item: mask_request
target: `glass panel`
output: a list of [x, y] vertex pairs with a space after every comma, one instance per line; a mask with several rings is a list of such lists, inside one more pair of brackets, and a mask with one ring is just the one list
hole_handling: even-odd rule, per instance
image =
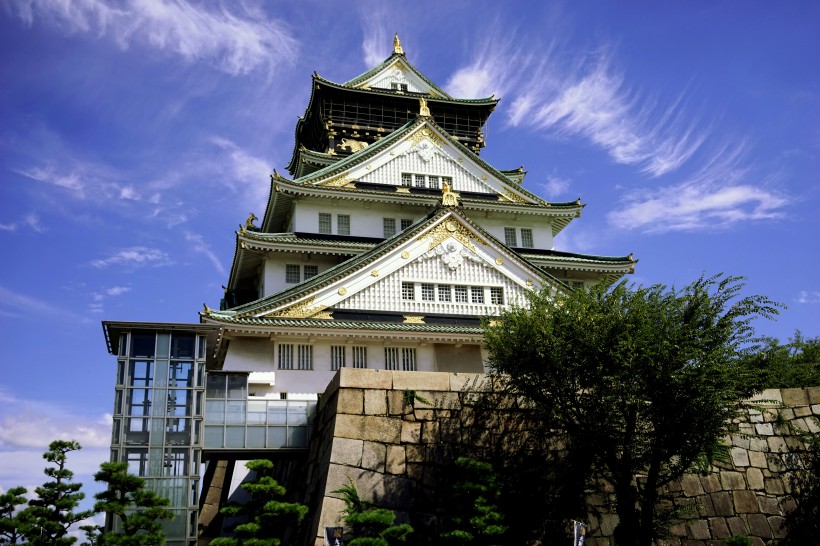
[[170, 334], [166, 333], [157, 333], [157, 350], [156, 352], [157, 358], [163, 359], [167, 359], [169, 354]]
[[119, 361], [117, 365], [117, 385], [123, 385], [125, 380], [125, 375], [126, 361]]
[[224, 428], [221, 426], [205, 426], [204, 443], [204, 447], [209, 448], [220, 448], [224, 447], [223, 442], [223, 434]]
[[167, 401], [167, 389], [154, 389], [153, 395], [154, 399], [154, 403], [152, 406], [152, 415], [161, 417], [167, 414], [167, 408], [168, 410]]
[[193, 391], [182, 389], [168, 389], [167, 415], [180, 417], [184, 416], [188, 416], [192, 414], [192, 401]]
[[247, 399], [247, 375], [228, 375], [227, 380], [227, 386], [228, 394], [227, 398], [234, 399]]
[[150, 413], [152, 394], [152, 389], [129, 389], [127, 392], [127, 406], [125, 412], [127, 415], [136, 416], [148, 416]]
[[120, 444], [121, 421], [120, 419], [114, 419], [112, 426], [112, 444]]
[[287, 447], [287, 431], [286, 427], [267, 427], [267, 447], [272, 448], [276, 448]]
[[226, 386], [226, 377], [223, 375], [208, 375], [207, 377], [206, 398], [225, 398]]
[[306, 425], [308, 421], [307, 402], [296, 401], [289, 401], [287, 409], [287, 415], [288, 425]]
[[198, 359], [202, 359], [206, 358], [206, 336], [198, 336]]
[[153, 374], [152, 373], [153, 361], [147, 361], [133, 360], [130, 362], [129, 385], [139, 387], [150, 386], [152, 383]]
[[153, 382], [154, 386], [166, 386], [168, 378], [168, 360], [159, 360], [155, 362], [155, 376]]
[[135, 357], [153, 358], [155, 354], [155, 335], [152, 333], [132, 333], [132, 344], [130, 356]]
[[246, 403], [243, 401], [228, 401], [226, 408], [226, 423], [231, 424], [245, 424], [245, 407]]
[[163, 448], [152, 448], [149, 450], [148, 467], [148, 476], [161, 476], [163, 471]]
[[247, 401], [247, 424], [260, 424], [264, 425], [266, 420], [266, 415], [267, 403], [264, 401]]
[[184, 476], [188, 474], [188, 469], [187, 460], [188, 450], [184, 449], [174, 448], [165, 452], [164, 467], [163, 475], [170, 476]]
[[205, 409], [205, 419], [208, 424], [223, 424], [225, 421], [225, 402], [220, 400], [206, 400]]
[[287, 421], [286, 417], [287, 415], [287, 401], [268, 401], [268, 425], [285, 425]]
[[166, 419], [166, 443], [172, 445], [190, 445], [190, 433], [191, 419]]
[[174, 361], [170, 363], [169, 370], [168, 384], [171, 386], [186, 387], [193, 387], [193, 372], [194, 366], [193, 362], [186, 362]]
[[126, 461], [128, 465], [128, 473], [138, 476], [147, 476], [147, 467], [148, 449], [128, 448], [126, 451]]
[[225, 428], [225, 447], [229, 447], [240, 448], [244, 447], [244, 442], [245, 428], [241, 426], [230, 426]]
[[124, 333], [119, 336], [118, 356], [126, 356], [127, 352], [127, 334]]
[[251, 448], [265, 448], [266, 428], [264, 427], [259, 426], [255, 427], [247, 427], [247, 438], [246, 447]]
[[195, 335], [193, 334], [179, 334], [175, 333], [173, 336], [171, 346], [171, 358], [190, 359], [194, 359]]
[[122, 390], [115, 390], [115, 397], [113, 413], [114, 415], [118, 415], [122, 413], [122, 404], [123, 394]]

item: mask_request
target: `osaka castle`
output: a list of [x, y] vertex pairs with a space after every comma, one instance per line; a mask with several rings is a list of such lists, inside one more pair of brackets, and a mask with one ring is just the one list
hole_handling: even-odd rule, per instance
[[550, 202], [525, 189], [525, 169], [490, 165], [480, 157], [486, 142], [483, 128], [499, 100], [453, 98], [411, 65], [396, 36], [392, 54], [381, 64], [341, 84], [313, 75], [309, 102], [295, 129], [295, 142], [286, 173], [272, 172], [268, 199], [238, 229], [231, 271], [219, 304], [206, 305], [194, 324], [103, 322], [106, 342], [117, 363], [111, 460], [127, 462], [131, 472], [143, 477], [156, 492], [170, 499], [175, 517], [165, 525], [169, 545], [193, 544], [210, 521], [202, 511], [217, 475], [221, 476], [223, 494], [237, 483], [230, 475], [234, 462], [281, 452], [297, 453], [308, 445], [316, 399], [341, 368], [437, 372], [485, 372], [481, 322], [511, 305], [525, 305], [527, 292], [534, 290], [568, 291], [601, 282], [610, 283], [633, 271], [636, 261], [630, 256], [597, 256], [555, 250], [554, 238], [584, 210], [580, 201]]

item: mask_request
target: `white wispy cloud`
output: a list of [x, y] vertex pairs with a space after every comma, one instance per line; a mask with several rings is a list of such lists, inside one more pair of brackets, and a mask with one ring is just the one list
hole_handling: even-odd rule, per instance
[[223, 278], [228, 273], [216, 254], [205, 241], [203, 235], [190, 232], [185, 232], [185, 239], [193, 244], [193, 250], [206, 256]]
[[242, 206], [249, 207], [249, 210], [262, 206], [267, 202], [268, 194], [270, 189], [269, 179], [272, 169], [269, 162], [252, 154], [241, 148], [233, 141], [220, 137], [212, 137], [211, 142], [216, 145], [220, 153], [211, 160], [216, 163], [217, 172], [229, 173], [233, 176], [221, 176], [219, 180], [240, 196]]
[[107, 298], [119, 296], [131, 291], [131, 287], [127, 286], [113, 286], [91, 293], [91, 302], [88, 306], [90, 312], [98, 314], [104, 312], [104, 302]]
[[816, 304], [820, 303], [820, 291], [807, 291], [803, 290], [805, 291], [800, 291], [794, 301], [801, 304]]
[[271, 69], [278, 64], [295, 60], [299, 44], [285, 22], [267, 17], [258, 10], [251, 12], [242, 9], [242, 4], [221, 5], [217, 9], [184, 0], [169, 2], [161, 0], [125, 0], [116, 3], [99, 0], [77, 0], [65, 1], [43, 0], [12, 0], [8, 8], [28, 26], [40, 20], [50, 22], [69, 32], [78, 32], [111, 37], [123, 50], [134, 44], [144, 45], [174, 54], [190, 62], [207, 62], [230, 74], [244, 74], [260, 68]]
[[361, 45], [364, 63], [368, 67], [372, 67], [378, 65], [388, 57], [389, 51], [386, 47], [391, 43], [387, 29], [386, 4], [380, 3], [368, 4], [368, 12], [361, 17], [363, 38]]
[[159, 267], [171, 265], [173, 263], [169, 256], [163, 251], [158, 249], [141, 246], [135, 246], [120, 250], [110, 256], [91, 261], [91, 266], [98, 268], [104, 268], [114, 265], [130, 267], [134, 268], [139, 267]]
[[38, 317], [52, 319], [57, 319], [73, 321], [86, 322], [86, 319], [69, 310], [61, 308], [49, 302], [34, 297], [19, 293], [4, 287], [0, 285], [0, 314], [12, 317]]
[[79, 197], [84, 196], [85, 188], [85, 184], [83, 181], [83, 173], [73, 170], [69, 172], [60, 172], [53, 165], [49, 165], [33, 167], [23, 170], [15, 170], [15, 172], [31, 179], [49, 184], [76, 192]]
[[769, 220], [783, 218], [783, 209], [788, 203], [787, 197], [765, 187], [758, 179], [756, 185], [745, 181], [753, 176], [743, 157], [743, 144], [730, 148], [723, 148], [695, 173], [681, 182], [658, 188], [642, 188], [628, 192], [621, 207], [607, 214], [608, 221], [614, 226], [625, 229], [640, 229], [647, 232], [688, 231], [726, 227], [742, 222]]
[[42, 223], [38, 214], [34, 212], [32, 212], [23, 216], [23, 218], [15, 222], [4, 224], [0, 224], [0, 231], [14, 232], [21, 228], [27, 228], [32, 231], [39, 233], [43, 233], [47, 230]]
[[571, 180], [554, 175], [550, 175], [544, 183], [540, 185], [544, 195], [550, 198], [555, 198], [566, 194], [569, 189], [571, 184]]

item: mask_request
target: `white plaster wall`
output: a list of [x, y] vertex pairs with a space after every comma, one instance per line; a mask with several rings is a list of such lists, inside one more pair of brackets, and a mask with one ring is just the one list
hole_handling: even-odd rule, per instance
[[267, 257], [263, 265], [264, 270], [262, 276], [263, 281], [262, 290], [262, 297], [277, 293], [294, 285], [285, 282], [286, 276], [286, 264], [293, 264], [302, 266], [307, 265], [314, 265], [318, 266], [318, 272], [320, 273], [338, 264], [338, 258], [334, 256], [326, 256], [314, 254], [279, 253], [270, 253]]
[[543, 249], [554, 249], [554, 242], [551, 226], [548, 220], [542, 218], [522, 215], [517, 217], [514, 216], [506, 217], [498, 216], [477, 219], [473, 217], [470, 218], [477, 222], [488, 232], [498, 239], [502, 244], [505, 243], [505, 238], [504, 227], [511, 227], [516, 228], [518, 245], [521, 246], [521, 239], [520, 228], [529, 228], [533, 230], [533, 238], [534, 248]]
[[397, 219], [397, 230], [400, 225], [399, 219], [406, 219], [417, 220], [429, 212], [426, 208], [409, 206], [398, 203], [394, 205], [356, 202], [339, 202], [335, 204], [324, 201], [320, 202], [300, 202], [296, 208], [294, 218], [294, 232], [318, 233], [318, 220], [320, 212], [333, 214], [333, 233], [336, 234], [336, 215], [341, 214], [350, 215], [351, 228], [350, 232], [351, 236], [372, 237], [383, 237], [383, 218], [388, 217]]
[[452, 177], [454, 191], [466, 191], [482, 193], [495, 193], [492, 189], [477, 176], [469, 171], [451, 156], [429, 143], [429, 149], [435, 150], [429, 160], [425, 160], [420, 153], [414, 151], [402, 153], [387, 163], [371, 172], [360, 177], [361, 181], [366, 182], [393, 185], [397, 186], [401, 185], [401, 176], [402, 172]]

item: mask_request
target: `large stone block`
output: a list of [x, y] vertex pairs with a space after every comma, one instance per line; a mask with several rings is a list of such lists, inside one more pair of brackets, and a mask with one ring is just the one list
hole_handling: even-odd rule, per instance
[[768, 443], [765, 438], [755, 437], [750, 438], [750, 452], [768, 452], [769, 450]]
[[403, 421], [401, 424], [401, 434], [400, 439], [402, 443], [419, 443], [421, 438], [421, 422]]
[[343, 388], [338, 391], [337, 410], [337, 414], [350, 414], [361, 415], [363, 412], [363, 391], [360, 389]]
[[689, 532], [692, 539], [697, 540], [706, 540], [712, 538], [708, 523], [706, 520], [697, 520], [689, 523]]
[[725, 519], [720, 517], [714, 517], [708, 519], [709, 525], [711, 530], [711, 534], [712, 538], [717, 539], [722, 539], [727, 538], [731, 536], [729, 530], [728, 526]]
[[373, 416], [363, 416], [364, 428], [362, 439], [372, 441], [387, 443], [398, 444], [400, 440], [402, 421], [396, 418]]
[[773, 425], [770, 423], [757, 423], [755, 427], [757, 434], [763, 436], [773, 436], [774, 434]]
[[743, 490], [732, 491], [732, 495], [735, 507], [736, 513], [741, 514], [755, 513], [759, 511], [759, 506], [756, 495], [753, 491]]
[[386, 465], [385, 469], [387, 473], [398, 475], [404, 474], [406, 467], [406, 461], [405, 448], [401, 446], [388, 445], [386, 455]]
[[764, 487], [764, 479], [762, 471], [759, 468], [751, 467], [746, 470], [746, 481], [748, 485], [749, 489], [756, 490], [762, 490]]
[[343, 500], [332, 497], [325, 497], [321, 505], [321, 515], [319, 519], [319, 532], [322, 533], [326, 527], [344, 526], [344, 512], [346, 505]]
[[466, 391], [479, 392], [486, 392], [492, 389], [491, 382], [486, 374], [464, 373], [449, 373], [449, 390], [456, 392]]
[[720, 471], [720, 481], [724, 490], [733, 490], [744, 489], [747, 487], [742, 473], [734, 471]]
[[810, 404], [820, 404], [820, 387], [810, 387], [806, 389], [807, 396]]
[[337, 437], [353, 439], [363, 439], [364, 429], [364, 417], [360, 415], [344, 414], [337, 415], [335, 423], [334, 436]]
[[767, 517], [763, 514], [758, 513], [754, 514], [749, 514], [747, 522], [750, 530], [750, 534], [759, 537], [767, 539], [773, 538], [774, 535], [770, 526]]
[[439, 372], [425, 372], [391, 371], [393, 377], [392, 388], [396, 390], [435, 391], [448, 391], [450, 388], [450, 374]]
[[440, 438], [439, 429], [440, 431], [439, 422], [437, 421], [426, 421], [422, 423], [422, 427], [421, 442], [429, 444], [438, 443]]
[[772, 515], [782, 515], [780, 507], [780, 503], [776, 497], [758, 495], [758, 498], [757, 498], [760, 510], [763, 514]]
[[809, 402], [806, 390], [801, 388], [786, 388], [781, 390], [783, 404], [787, 406], [804, 406], [809, 404]]
[[692, 474], [688, 474], [683, 476], [680, 482], [685, 496], [688, 497], [703, 495], [704, 491], [698, 476]]
[[733, 516], [735, 512], [731, 497], [729, 493], [724, 491], [712, 493], [710, 496], [716, 516]]
[[359, 466], [361, 463], [363, 442], [362, 440], [339, 437], [335, 437], [332, 442], [330, 462], [350, 466]]
[[721, 490], [721, 486], [719, 480], [718, 475], [712, 473], [705, 476], [701, 476], [700, 479], [703, 489], [707, 493], [712, 493]]
[[364, 391], [364, 413], [367, 415], [387, 415], [387, 391], [379, 389], [369, 389]]
[[386, 447], [384, 444], [367, 441], [363, 442], [362, 459], [361, 466], [366, 469], [384, 473], [386, 456]]
[[782, 495], [786, 492], [781, 478], [777, 477], [778, 478], [764, 478], [764, 489], [767, 494], [774, 495]]
[[788, 533], [788, 529], [786, 525], [786, 521], [784, 517], [780, 516], [771, 516], [766, 519], [768, 519], [769, 525], [775, 538], [785, 538]]
[[[750, 465], [758, 469], [767, 468], [768, 466], [765, 453], [761, 451], [750, 451], [749, 453]], [[766, 443], [766, 449], [768, 446]]]
[[341, 388], [348, 387], [367, 389], [391, 389], [393, 382], [391, 371], [374, 369], [343, 368], [339, 370], [339, 385]]
[[735, 516], [733, 517], [729, 517], [726, 521], [730, 531], [731, 535], [735, 536], [738, 535], [748, 535], [748, 530], [746, 524], [740, 517]]
[[735, 467], [748, 467], [750, 464], [749, 457], [747, 449], [739, 447], [735, 447], [731, 449], [731, 457]]

